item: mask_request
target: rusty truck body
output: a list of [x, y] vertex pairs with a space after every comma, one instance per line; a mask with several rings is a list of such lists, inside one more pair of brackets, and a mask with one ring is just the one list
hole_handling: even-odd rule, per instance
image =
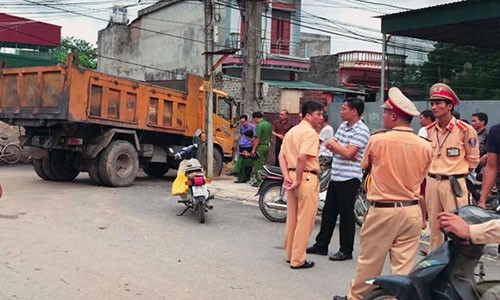
[[[44, 180], [61, 181], [71, 181], [81, 172], [88, 172], [91, 181], [98, 185], [118, 187], [131, 185], [135, 179], [140, 167], [150, 176], [163, 176], [175, 163], [169, 152], [170, 148], [175, 149], [190, 144], [197, 128], [204, 130], [205, 108], [205, 96], [202, 78], [188, 74], [185, 80], [148, 83], [109, 75], [78, 67], [74, 56], [69, 56], [67, 65], [21, 68], [4, 68], [0, 70], [0, 120], [13, 125], [23, 126], [27, 131], [23, 144], [33, 148], [33, 164], [35, 172]], [[234, 109], [232, 99], [225, 93], [214, 90], [214, 174], [219, 175], [222, 170], [223, 159], [232, 157], [234, 136], [231, 127]]]

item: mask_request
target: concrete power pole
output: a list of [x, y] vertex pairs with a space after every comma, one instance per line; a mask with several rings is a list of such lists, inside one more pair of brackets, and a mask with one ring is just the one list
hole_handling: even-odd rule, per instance
[[262, 43], [262, 14], [264, 10], [265, 1], [260, 0], [246, 0], [244, 13], [245, 17], [245, 33], [244, 42], [242, 50], [242, 56], [243, 68], [241, 77], [242, 83], [242, 111], [246, 113], [251, 113], [259, 110], [259, 102], [261, 97], [260, 92], [261, 63]]
[[212, 0], [205, 0], [204, 8], [205, 14], [205, 80], [208, 81], [208, 86], [204, 84], [205, 98], [205, 130], [206, 146], [207, 178], [213, 178], [213, 106], [213, 74], [212, 74], [214, 41], [213, 18], [213, 4]]

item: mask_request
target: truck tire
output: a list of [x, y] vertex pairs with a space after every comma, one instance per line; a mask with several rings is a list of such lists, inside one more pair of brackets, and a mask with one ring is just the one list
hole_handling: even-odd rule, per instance
[[49, 180], [48, 176], [46, 174], [43, 169], [42, 164], [42, 159], [33, 159], [33, 165], [35, 172], [41, 179], [45, 180]]
[[158, 178], [162, 177], [167, 173], [169, 169], [169, 165], [166, 163], [150, 163], [145, 167], [143, 167], [144, 172], [149, 176]]
[[50, 159], [48, 158], [45, 158], [41, 159], [41, 166], [43, 171], [47, 178], [46, 180], [54, 181], [56, 180], [54, 174], [50, 165]]
[[[214, 177], [217, 177], [221, 175], [223, 167], [223, 156], [220, 150], [219, 149], [214, 147], [213, 152], [213, 171]], [[197, 155], [197, 159], [198, 159], [205, 170], [207, 169], [206, 151], [206, 146], [203, 144], [204, 145], [199, 148]]]
[[75, 179], [80, 173], [73, 165], [73, 157], [72, 153], [65, 151], [51, 151], [49, 154], [49, 163], [53, 178], [52, 180], [57, 181], [71, 181]]
[[220, 150], [216, 148], [214, 148], [214, 164], [213, 168], [214, 176], [217, 177], [221, 175], [223, 167], [223, 156]]
[[101, 186], [105, 184], [104, 183], [99, 173], [98, 162], [99, 157], [98, 155], [95, 159], [86, 160], [86, 164], [87, 170], [90, 180], [92, 184]]
[[128, 141], [117, 140], [110, 143], [106, 149], [99, 155], [98, 166], [99, 174], [104, 184], [111, 187], [123, 187], [132, 185], [137, 175], [137, 172], [139, 168], [139, 163], [138, 154], [134, 146]]

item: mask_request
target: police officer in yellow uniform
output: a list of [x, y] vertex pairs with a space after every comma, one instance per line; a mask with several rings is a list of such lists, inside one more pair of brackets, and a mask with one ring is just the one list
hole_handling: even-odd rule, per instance
[[323, 121], [323, 105], [310, 101], [303, 104], [301, 110], [303, 117], [302, 121], [287, 132], [284, 138], [279, 157], [280, 167], [284, 177], [284, 186], [287, 198], [287, 213], [285, 239], [285, 259], [289, 262], [292, 269], [299, 269], [310, 268], [314, 266], [314, 262], [306, 260], [306, 250], [310, 235], [313, 231], [319, 196], [319, 181], [318, 176], [320, 169], [318, 156], [319, 152], [319, 136], [318, 131]]
[[[430, 101], [433, 114], [437, 121], [427, 126], [428, 137], [431, 141], [433, 152], [433, 157], [428, 176], [425, 196], [430, 222], [430, 252], [435, 249], [443, 242], [444, 237], [439, 228], [437, 217], [440, 212], [449, 211], [455, 208], [455, 204], [449, 180], [449, 176], [453, 175], [457, 177], [463, 191], [467, 191], [465, 180], [466, 175], [479, 164], [479, 145], [477, 133], [470, 125], [455, 118], [452, 114], [454, 107], [460, 103], [460, 99], [448, 85], [441, 83], [437, 83], [430, 88]], [[468, 205], [468, 196], [466, 192], [462, 197], [458, 198], [458, 206]]]
[[417, 254], [422, 224], [422, 211], [420, 205], [420, 186], [428, 171], [432, 157], [432, 149], [429, 142], [415, 134], [410, 126], [413, 117], [420, 114], [413, 103], [401, 93], [399, 89], [394, 87], [389, 90], [389, 98], [384, 106], [383, 123], [388, 132], [373, 135], [369, 141], [361, 165], [364, 170], [371, 170], [371, 182], [368, 188], [367, 199], [371, 204], [360, 232], [360, 252], [355, 276], [351, 282], [349, 293], [347, 297], [335, 296], [333, 300], [351, 299], [360, 300], [374, 287], [364, 282], [381, 274], [387, 254], [390, 253], [391, 273], [405, 275], [410, 272]]

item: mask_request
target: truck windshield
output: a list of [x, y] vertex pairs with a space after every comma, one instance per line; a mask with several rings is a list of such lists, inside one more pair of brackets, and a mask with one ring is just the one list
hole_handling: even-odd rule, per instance
[[230, 99], [220, 96], [216, 99], [218, 99], [217, 104], [217, 115], [222, 118], [226, 120], [231, 121], [232, 113], [232, 107]]

